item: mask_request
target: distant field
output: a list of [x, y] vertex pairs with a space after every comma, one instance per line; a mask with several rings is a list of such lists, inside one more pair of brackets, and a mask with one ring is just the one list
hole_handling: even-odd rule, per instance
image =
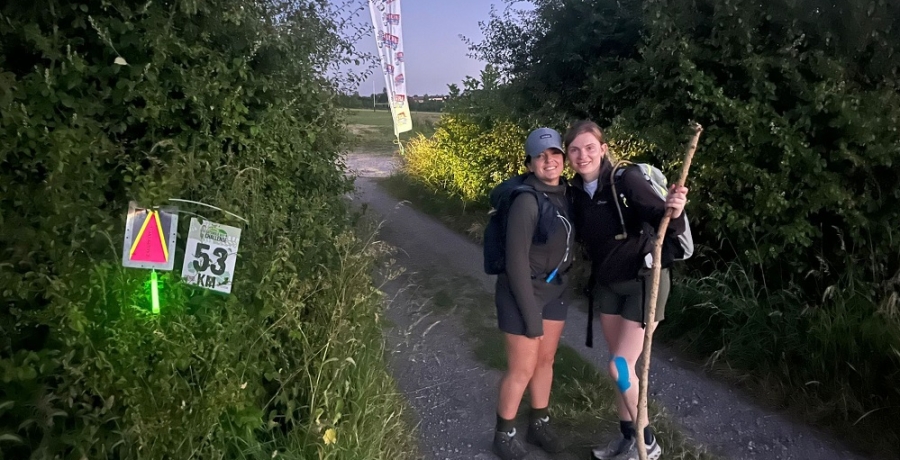
[[[396, 139], [393, 132], [393, 126], [390, 112], [383, 110], [374, 111], [370, 109], [346, 109], [348, 127], [354, 135], [353, 149], [375, 153], [392, 153], [397, 149], [395, 143]], [[400, 139], [405, 142], [420, 133], [427, 136], [431, 135], [434, 131], [434, 125], [440, 117], [440, 113], [428, 112], [412, 112], [413, 130], [400, 135]]]

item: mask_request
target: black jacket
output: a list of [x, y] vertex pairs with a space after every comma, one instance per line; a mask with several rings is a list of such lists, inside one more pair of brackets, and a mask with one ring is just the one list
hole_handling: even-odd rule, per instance
[[[611, 188], [610, 179], [612, 164], [604, 157], [597, 190], [591, 198], [584, 189], [584, 180], [577, 174], [571, 182], [570, 192], [573, 205], [573, 215], [577, 239], [583, 244], [592, 263], [592, 270], [599, 282], [605, 284], [638, 278], [644, 264], [644, 256], [652, 251], [654, 234], [665, 212], [665, 203], [653, 190], [641, 172], [635, 168], [628, 168], [616, 184], [617, 192], [625, 198], [620, 202], [628, 235], [625, 240], [617, 240], [615, 236], [623, 233]], [[678, 235], [684, 232], [685, 226], [684, 214], [678, 218], [670, 221], [668, 233]]]

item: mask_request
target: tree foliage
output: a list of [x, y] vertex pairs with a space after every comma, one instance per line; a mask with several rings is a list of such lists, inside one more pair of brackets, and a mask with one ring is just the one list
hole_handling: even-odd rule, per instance
[[[796, 279], [810, 272], [825, 273], [817, 259], [837, 268], [855, 259], [870, 261], [865, 278], [880, 284], [884, 295], [887, 282], [900, 270], [894, 223], [900, 220], [900, 209], [890, 204], [898, 198], [898, 146], [900, 64], [897, 4], [885, 1], [857, 2], [790, 1], [784, 0], [715, 2], [690, 0], [592, 1], [541, 0], [530, 11], [496, 10], [484, 27], [485, 41], [471, 45], [474, 53], [499, 67], [508, 81], [502, 97], [523, 118], [536, 113], [552, 119], [590, 117], [608, 125], [615, 120], [660, 149], [654, 159], [671, 164], [677, 160], [687, 120], [695, 119], [706, 126], [693, 180], [695, 194], [704, 198], [698, 213], [704, 238], [722, 243], [724, 256], [744, 255], [772, 272], [772, 279]], [[821, 290], [835, 280], [834, 275], [818, 285]]]

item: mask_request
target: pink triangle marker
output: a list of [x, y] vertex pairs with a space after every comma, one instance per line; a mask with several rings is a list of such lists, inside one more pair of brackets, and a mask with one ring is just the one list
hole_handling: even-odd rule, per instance
[[157, 214], [153, 212], [148, 214], [144, 227], [138, 236], [139, 240], [132, 251], [131, 260], [139, 262], [162, 263], [166, 263], [168, 252], [165, 247], [164, 236], [160, 231], [160, 226], [157, 220]]

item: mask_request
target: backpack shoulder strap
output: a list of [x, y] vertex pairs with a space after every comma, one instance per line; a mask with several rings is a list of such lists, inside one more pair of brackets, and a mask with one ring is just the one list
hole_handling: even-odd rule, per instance
[[621, 160], [615, 163], [610, 174], [610, 184], [614, 202], [618, 215], [622, 231], [620, 234], [615, 235], [615, 240], [623, 240], [627, 238], [627, 231], [624, 220], [624, 216], [621, 207], [620, 200], [620, 196], [617, 189], [616, 183], [626, 171], [633, 163], [626, 160]]
[[522, 184], [511, 189], [507, 197], [505, 205], [505, 211], [508, 211], [516, 197], [523, 193], [527, 193], [535, 197], [537, 205], [537, 221], [533, 239], [533, 244], [545, 244], [550, 233], [550, 229], [558, 210], [556, 206], [544, 192], [540, 192], [532, 186], [526, 184]]
[[525, 184], [521, 184], [514, 187], [509, 190], [506, 196], [507, 203], [510, 207], [517, 196], [523, 193], [528, 193], [534, 195], [540, 205], [540, 198], [538, 197], [540, 194], [534, 187]]
[[628, 167], [636, 164], [632, 162], [627, 160], [618, 160], [614, 165], [610, 177], [611, 184], [622, 177], [626, 171]]
[[508, 200], [513, 193], [522, 186], [529, 187], [523, 183], [525, 182], [526, 175], [518, 175], [507, 179], [495, 186], [490, 192], [488, 196], [490, 204], [492, 208], [499, 208], [504, 200]]
[[541, 194], [532, 186], [524, 184], [510, 185], [502, 189], [492, 193], [491, 201], [493, 206], [490, 213], [504, 213], [508, 212], [516, 198], [523, 193], [527, 193], [536, 197], [540, 209], [541, 202]]

